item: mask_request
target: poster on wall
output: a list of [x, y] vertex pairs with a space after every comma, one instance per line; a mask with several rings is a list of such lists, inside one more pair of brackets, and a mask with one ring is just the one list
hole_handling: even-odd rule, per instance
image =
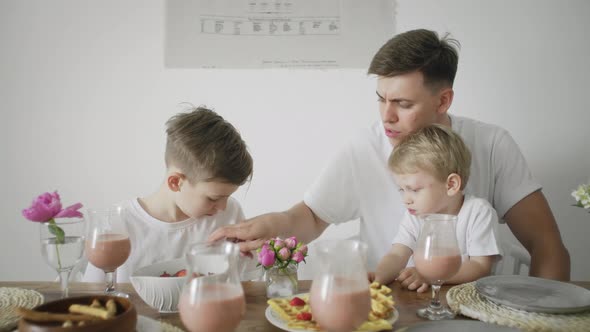
[[381, 45], [393, 36], [395, 31], [395, 0], [166, 0], [165, 64], [167, 68], [294, 68], [315, 69], [344, 68], [367, 68], [371, 58]]

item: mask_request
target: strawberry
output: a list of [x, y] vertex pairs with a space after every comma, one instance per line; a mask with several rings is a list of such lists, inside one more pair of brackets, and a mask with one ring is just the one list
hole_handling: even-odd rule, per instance
[[177, 277], [181, 277], [186, 276], [187, 272], [187, 270], [186, 269], [182, 269], [178, 271], [172, 276]]
[[291, 306], [301, 306], [305, 305], [305, 301], [302, 299], [298, 297], [295, 297], [289, 302]]
[[312, 314], [309, 312], [302, 312], [298, 314], [297, 313], [296, 317], [298, 320], [311, 321], [312, 317]]
[[172, 275], [168, 274], [165, 270], [160, 276], [161, 277], [169, 277]]

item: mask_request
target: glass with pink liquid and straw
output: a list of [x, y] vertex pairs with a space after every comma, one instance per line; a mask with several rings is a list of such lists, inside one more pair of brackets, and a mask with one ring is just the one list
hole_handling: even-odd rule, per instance
[[310, 292], [310, 302], [312, 314], [315, 320], [326, 332], [348, 332], [356, 330], [368, 317], [371, 307], [371, 300], [365, 260], [367, 247], [364, 243], [354, 240], [329, 240], [316, 243], [319, 269], [314, 276]]
[[417, 315], [430, 320], [453, 319], [456, 314], [440, 302], [440, 289], [442, 284], [454, 276], [459, 270], [461, 266], [462, 260], [456, 236], [456, 230], [457, 216], [444, 214], [428, 214], [421, 216], [423, 223], [413, 257], [417, 271], [431, 284], [432, 292], [432, 298], [429, 306], [418, 310]]
[[234, 331], [244, 316], [246, 308], [246, 302], [238, 271], [239, 246], [230, 242], [218, 242], [213, 244], [197, 243], [191, 246], [186, 256], [188, 273], [187, 280], [182, 292], [178, 306], [181, 320], [187, 330], [191, 332], [208, 332], [212, 331], [225, 332]]
[[131, 243], [127, 229], [125, 218], [126, 210], [121, 206], [115, 206], [105, 209], [88, 209], [88, 223], [85, 247], [85, 251], [88, 261], [98, 268], [105, 272], [106, 294], [123, 297], [128, 297], [128, 294], [116, 290], [116, 269], [125, 263], [129, 256], [131, 251]]

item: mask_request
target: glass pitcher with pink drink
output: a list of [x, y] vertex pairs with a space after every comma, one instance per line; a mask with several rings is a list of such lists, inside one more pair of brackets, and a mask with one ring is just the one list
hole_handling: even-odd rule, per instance
[[461, 266], [462, 260], [456, 236], [456, 230], [457, 216], [444, 214], [427, 214], [420, 217], [423, 223], [417, 242], [417, 245], [413, 257], [417, 271], [423, 277], [431, 284], [432, 292], [432, 298], [429, 306], [418, 310], [417, 314], [421, 317], [432, 320], [448, 319], [452, 318], [456, 315], [440, 302], [439, 294], [441, 285], [455, 275], [459, 270]]
[[178, 305], [181, 320], [187, 330], [191, 332], [208, 332], [212, 331], [227, 332], [234, 331], [239, 324], [245, 313], [246, 305], [244, 293], [240, 280], [238, 270], [239, 246], [230, 242], [218, 242], [213, 244], [199, 243], [192, 245], [186, 255], [188, 274]]
[[368, 317], [371, 307], [371, 300], [365, 259], [367, 248], [366, 244], [355, 240], [331, 240], [316, 243], [317, 255], [319, 261], [319, 269], [314, 276], [310, 292], [310, 304], [313, 317], [323, 330], [330, 332], [348, 332], [356, 330]]

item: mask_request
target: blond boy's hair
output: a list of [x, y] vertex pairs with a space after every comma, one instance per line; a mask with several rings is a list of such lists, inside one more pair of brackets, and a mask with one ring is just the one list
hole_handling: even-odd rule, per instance
[[253, 161], [245, 143], [236, 128], [213, 111], [204, 107], [192, 107], [187, 112], [178, 114], [170, 118], [166, 123], [167, 142], [165, 153], [166, 167], [176, 166], [187, 177], [188, 182], [209, 181], [214, 180], [242, 186], [251, 176], [253, 171]]
[[434, 124], [419, 130], [403, 139], [394, 149], [389, 158], [388, 163], [390, 169], [394, 172], [400, 174], [414, 173], [420, 170], [430, 173], [437, 179], [445, 183], [449, 175], [456, 172], [461, 178], [461, 190], [463, 190], [468, 181], [470, 173], [471, 153], [460, 136], [449, 128], [438, 124]]

